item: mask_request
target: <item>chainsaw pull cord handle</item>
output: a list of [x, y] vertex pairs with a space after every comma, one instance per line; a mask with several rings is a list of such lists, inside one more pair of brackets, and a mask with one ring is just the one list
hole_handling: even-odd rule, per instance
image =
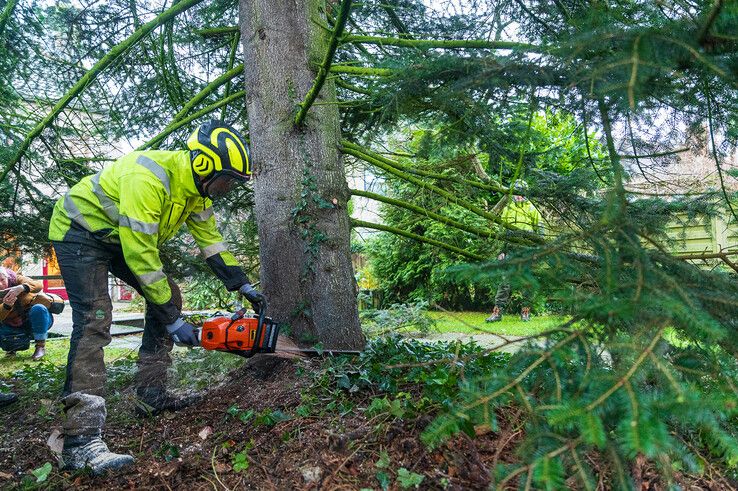
[[264, 300], [259, 312], [258, 327], [257, 325], [256, 335], [254, 343], [252, 347], [252, 355], [261, 351], [261, 340], [265, 319], [265, 314], [267, 306], [266, 300]]

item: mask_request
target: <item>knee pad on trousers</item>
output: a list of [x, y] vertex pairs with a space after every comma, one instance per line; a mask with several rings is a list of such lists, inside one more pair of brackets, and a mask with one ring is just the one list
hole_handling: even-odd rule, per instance
[[75, 392], [63, 398], [61, 402], [64, 406], [66, 417], [64, 424], [65, 435], [76, 435], [98, 436], [101, 434], [106, 418], [106, 405], [103, 397], [81, 392]]

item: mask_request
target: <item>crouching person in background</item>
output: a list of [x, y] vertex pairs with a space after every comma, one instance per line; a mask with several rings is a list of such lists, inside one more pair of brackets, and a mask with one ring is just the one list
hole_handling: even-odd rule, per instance
[[0, 295], [2, 302], [0, 309], [0, 348], [6, 352], [6, 356], [14, 356], [16, 352], [29, 349], [31, 337], [35, 343], [35, 349], [31, 360], [38, 361], [44, 357], [46, 340], [48, 336], [48, 331], [53, 324], [53, 318], [52, 313], [60, 313], [65, 305], [60, 297], [42, 292], [42, 283], [23, 276], [8, 268], [0, 268]]

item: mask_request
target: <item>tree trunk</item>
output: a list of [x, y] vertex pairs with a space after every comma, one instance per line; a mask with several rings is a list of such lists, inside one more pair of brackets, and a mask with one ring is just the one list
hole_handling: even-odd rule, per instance
[[269, 315], [279, 322], [289, 323], [294, 340], [305, 345], [321, 342], [328, 349], [355, 349], [363, 347], [364, 341], [359, 322], [350, 252], [350, 225], [346, 207], [349, 196], [341, 155], [338, 151], [340, 139], [339, 117], [333, 82], [326, 83], [301, 128], [292, 124], [296, 108], [313, 83], [318, 65], [325, 51], [329, 35], [318, 26], [316, 20], [325, 25], [324, 2], [319, 0], [240, 0], [240, 25], [244, 49], [248, 118], [252, 162], [255, 168], [255, 211], [259, 230], [262, 289], [269, 302]]

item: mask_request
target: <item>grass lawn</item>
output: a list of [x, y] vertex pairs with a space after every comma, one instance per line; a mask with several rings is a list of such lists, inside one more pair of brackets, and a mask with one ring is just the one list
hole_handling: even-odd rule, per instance
[[532, 316], [530, 322], [522, 322], [518, 315], [504, 315], [502, 321], [493, 323], [487, 323], [483, 321], [491, 314], [487, 312], [445, 312], [433, 311], [428, 313], [436, 322], [435, 329], [439, 332], [446, 333], [453, 332], [457, 333], [474, 334], [491, 333], [503, 335], [522, 336], [534, 335], [557, 327], [566, 322], [567, 317], [550, 315], [546, 316]]
[[[37, 365], [43, 362], [35, 362], [30, 359], [34, 350], [33, 341], [29, 350], [18, 352], [14, 357], [8, 357], [2, 352], [0, 352], [0, 378], [11, 377], [12, 373], [28, 365]], [[66, 365], [69, 348], [69, 338], [64, 339], [48, 339], [46, 346], [46, 354], [42, 361], [58, 366]], [[105, 360], [107, 364], [117, 359], [124, 358], [137, 350], [121, 348], [105, 348]]]

